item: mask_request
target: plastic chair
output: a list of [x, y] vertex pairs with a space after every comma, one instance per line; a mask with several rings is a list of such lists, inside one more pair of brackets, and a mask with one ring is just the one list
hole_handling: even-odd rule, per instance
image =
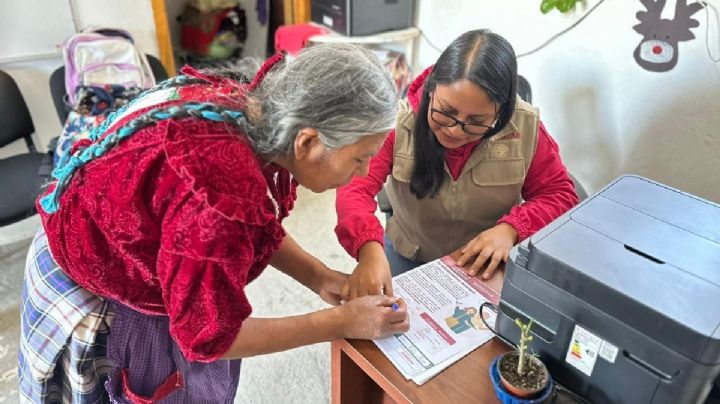
[[528, 103], [532, 104], [532, 91], [529, 82], [523, 76], [519, 75], [518, 76], [517, 91], [519, 96]]
[[0, 194], [0, 226], [8, 225], [28, 217], [36, 213], [34, 202], [48, 176], [40, 175], [41, 168], [47, 161], [47, 154], [38, 153], [31, 136], [35, 130], [30, 114], [24, 99], [15, 81], [9, 74], [0, 70], [0, 119], [3, 123], [0, 127], [0, 148], [21, 139], [25, 140], [29, 152], [15, 155], [0, 160], [0, 183], [2, 187]]

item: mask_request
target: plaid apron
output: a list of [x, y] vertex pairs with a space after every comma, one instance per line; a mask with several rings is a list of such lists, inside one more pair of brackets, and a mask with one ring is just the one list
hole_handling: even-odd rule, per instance
[[[169, 333], [169, 320], [167, 316], [151, 316], [140, 313], [124, 305], [98, 297], [80, 287], [60, 269], [50, 254], [45, 234], [41, 227], [29, 250], [22, 293], [21, 332], [19, 362], [20, 402], [45, 403], [130, 403], [147, 404], [159, 402], [166, 403], [232, 403], [238, 386], [241, 364], [241, 360], [219, 360], [209, 363], [187, 362]], [[111, 323], [115, 328], [110, 334]]]
[[65, 275], [55, 262], [50, 253], [42, 227], [31, 244], [26, 262], [25, 278], [22, 290], [21, 333], [18, 374], [20, 398], [22, 402], [65, 403], [100, 403], [109, 402], [104, 384], [113, 364], [107, 357], [107, 340], [113, 315], [107, 302], [85, 290]]

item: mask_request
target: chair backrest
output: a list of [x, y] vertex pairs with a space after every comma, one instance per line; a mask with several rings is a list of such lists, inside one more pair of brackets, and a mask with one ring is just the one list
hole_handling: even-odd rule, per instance
[[[62, 125], [67, 119], [69, 112], [72, 108], [67, 101], [67, 94], [65, 84], [65, 67], [60, 65], [51, 75], [49, 81], [50, 91], [57, 114]], [[168, 74], [161, 61], [152, 55], [146, 54], [147, 60], [156, 82], [164, 81], [168, 78]]]
[[[532, 104], [532, 92], [531, 87], [528, 81], [522, 75], [518, 75], [517, 91], [519, 96], [525, 101]], [[575, 189], [580, 201], [585, 200], [588, 196], [587, 192], [583, 186], [579, 181], [573, 174], [568, 171], [568, 173], [574, 185]]]
[[519, 75], [518, 76], [517, 91], [519, 96], [528, 103], [532, 104], [532, 93], [530, 85], [528, 81], [523, 76]]
[[154, 56], [147, 54], [145, 54], [156, 82], [158, 83], [164, 81], [169, 77], [168, 73], [160, 60]]
[[50, 91], [53, 102], [58, 118], [60, 119], [61, 125], [64, 125], [70, 110], [71, 109], [66, 102], [66, 94], [64, 78], [65, 74], [65, 70], [64, 66], [59, 66], [50, 76], [49, 81]]
[[35, 146], [31, 137], [35, 130], [27, 105], [14, 79], [6, 72], [0, 70], [0, 123], [0, 147], [3, 147], [19, 139], [24, 138], [31, 152], [35, 152]]

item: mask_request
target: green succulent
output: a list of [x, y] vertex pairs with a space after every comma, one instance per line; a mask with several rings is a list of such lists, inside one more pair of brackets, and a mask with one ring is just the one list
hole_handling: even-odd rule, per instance
[[531, 328], [534, 320], [530, 318], [528, 324], [523, 324], [520, 318], [516, 318], [515, 323], [520, 329], [521, 333], [520, 340], [518, 346], [518, 353], [519, 359], [517, 371], [518, 374], [523, 375], [525, 372], [525, 365], [527, 362], [527, 355], [528, 343], [532, 341], [534, 337], [530, 333]]

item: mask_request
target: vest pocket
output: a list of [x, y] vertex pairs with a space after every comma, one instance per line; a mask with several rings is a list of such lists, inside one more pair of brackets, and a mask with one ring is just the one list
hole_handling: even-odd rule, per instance
[[415, 261], [419, 251], [419, 247], [417, 244], [413, 244], [399, 226], [396, 221], [396, 217], [394, 216], [388, 220], [386, 227], [386, 231], [395, 251], [402, 256], [408, 259]]
[[393, 163], [392, 172], [392, 177], [398, 181], [406, 183], [410, 183], [412, 174], [414, 167], [415, 162], [413, 158], [395, 154]]
[[513, 159], [493, 160], [485, 160], [472, 169], [472, 179], [474, 184], [482, 186], [497, 186], [517, 184], [523, 182], [526, 176], [525, 165], [525, 160], [522, 158], [517, 158]]

